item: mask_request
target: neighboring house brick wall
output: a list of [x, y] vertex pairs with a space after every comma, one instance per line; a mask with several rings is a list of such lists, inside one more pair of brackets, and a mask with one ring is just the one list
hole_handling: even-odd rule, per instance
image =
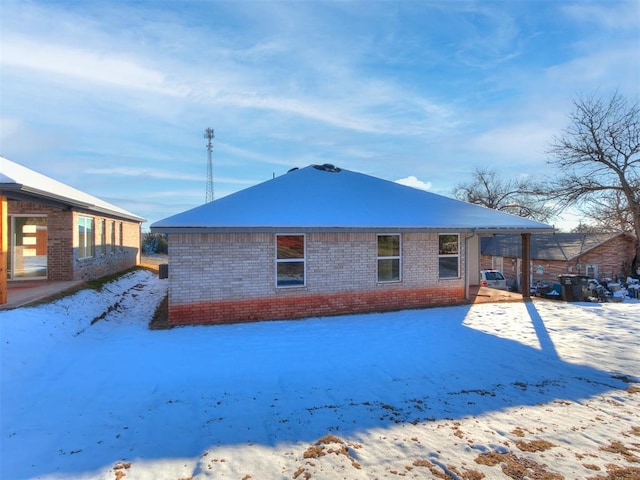
[[47, 219], [47, 279], [54, 281], [67, 281], [73, 279], [73, 238], [72, 234], [73, 220], [72, 212], [59, 208], [23, 201], [8, 200], [8, 215], [46, 215]]
[[[53, 281], [89, 280], [112, 274], [133, 267], [139, 263], [140, 247], [140, 225], [136, 222], [124, 221], [88, 213], [77, 212], [31, 202], [8, 200], [8, 215], [47, 215], [47, 279]], [[80, 216], [94, 218], [94, 232], [95, 248], [93, 257], [79, 259], [77, 251], [78, 247], [78, 220]], [[107, 243], [111, 242], [111, 230], [112, 222], [116, 221], [115, 251], [111, 252], [110, 246], [103, 256], [101, 249], [101, 222], [104, 218], [107, 222]], [[122, 223], [122, 249], [119, 244], [120, 238], [118, 229]]]
[[[170, 269], [169, 318], [171, 324], [206, 323], [226, 323], [281, 318], [296, 318], [412, 308], [461, 303], [465, 301], [463, 273], [464, 258], [461, 254], [460, 278], [438, 281], [438, 234], [402, 234], [402, 281], [393, 283], [377, 283], [377, 233], [306, 233], [306, 287], [277, 288], [275, 284], [275, 235], [270, 233], [249, 234], [169, 234]], [[461, 236], [460, 249], [465, 244]]]
[[[635, 238], [625, 235], [619, 235], [579, 256], [568, 261], [537, 259], [532, 259], [532, 265], [533, 283], [538, 282], [550, 284], [558, 283], [558, 275], [571, 274], [585, 275], [587, 265], [598, 265], [598, 279], [603, 277], [625, 279], [630, 273], [631, 263], [635, 253]], [[503, 272], [509, 284], [515, 283], [519, 272], [517, 270], [518, 259], [514, 257], [503, 257]], [[488, 255], [481, 255], [481, 268], [490, 270], [492, 263], [492, 257]], [[541, 264], [543, 271], [542, 275], [537, 273], [537, 268]]]
[[[138, 223], [116, 219], [111, 217], [99, 216], [90, 213], [74, 212], [73, 245], [74, 280], [91, 280], [122, 271], [134, 267], [139, 263], [141, 242], [140, 235], [140, 227]], [[94, 218], [94, 256], [85, 258], [78, 258], [78, 250], [79, 242], [77, 225], [79, 217]], [[106, 221], [106, 247], [104, 253], [102, 247], [102, 220]], [[111, 233], [115, 227], [115, 235]], [[115, 239], [115, 245], [111, 245]]]

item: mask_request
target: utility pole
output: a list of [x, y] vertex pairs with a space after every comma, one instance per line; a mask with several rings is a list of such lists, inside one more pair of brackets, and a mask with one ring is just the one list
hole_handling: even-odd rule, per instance
[[208, 139], [207, 147], [208, 155], [207, 174], [206, 195], [206, 199], [205, 203], [213, 202], [214, 198], [213, 178], [212, 157], [212, 152], [213, 146], [212, 141], [215, 136], [214, 134], [214, 130], [210, 128], [206, 128], [204, 135], [204, 138]]

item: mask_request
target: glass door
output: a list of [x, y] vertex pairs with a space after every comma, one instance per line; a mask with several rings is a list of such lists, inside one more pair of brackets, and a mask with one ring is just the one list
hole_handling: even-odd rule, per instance
[[11, 216], [11, 246], [9, 250], [9, 279], [31, 279], [47, 277], [47, 216]]

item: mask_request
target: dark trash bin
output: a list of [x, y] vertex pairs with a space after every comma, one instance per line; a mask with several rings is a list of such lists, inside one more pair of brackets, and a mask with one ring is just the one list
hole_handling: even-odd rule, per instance
[[587, 295], [589, 277], [584, 275], [568, 274], [558, 276], [562, 289], [561, 293], [563, 300], [571, 302], [574, 301], [583, 301]]
[[159, 279], [168, 279], [168, 269], [169, 265], [167, 264], [159, 264]]

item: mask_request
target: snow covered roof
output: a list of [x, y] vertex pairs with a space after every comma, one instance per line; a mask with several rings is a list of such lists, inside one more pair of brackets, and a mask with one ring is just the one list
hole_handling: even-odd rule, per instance
[[0, 156], [0, 193], [11, 198], [32, 200], [36, 198], [44, 202], [69, 206], [138, 222], [143, 222], [144, 218], [138, 216], [121, 208], [30, 169]]
[[[536, 234], [531, 236], [531, 259], [567, 261], [574, 259], [602, 245], [619, 236], [625, 236], [625, 233], [554, 233], [550, 234]], [[482, 238], [481, 254], [488, 255], [518, 258], [522, 256], [522, 246], [520, 237], [513, 235], [499, 235], [489, 238]]]
[[367, 175], [327, 165], [313, 165], [300, 169], [294, 169], [286, 174], [214, 201], [164, 219], [151, 225], [151, 231], [169, 233], [229, 232], [336, 231], [422, 231], [457, 232], [478, 230], [484, 233], [513, 233], [550, 231], [553, 227], [542, 223], [478, 206]]

